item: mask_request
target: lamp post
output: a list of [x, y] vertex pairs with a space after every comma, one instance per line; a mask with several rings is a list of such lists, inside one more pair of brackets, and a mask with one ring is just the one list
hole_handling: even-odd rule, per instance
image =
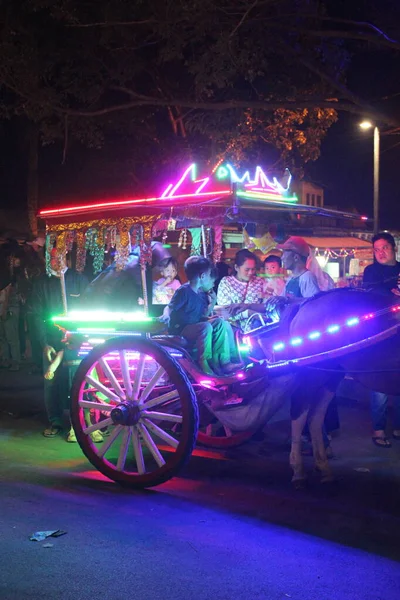
[[374, 163], [373, 174], [373, 198], [374, 234], [377, 234], [379, 231], [379, 178], [380, 156], [380, 133], [379, 128], [370, 121], [362, 121], [359, 125], [362, 130], [368, 130], [374, 127], [374, 150], [373, 159]]

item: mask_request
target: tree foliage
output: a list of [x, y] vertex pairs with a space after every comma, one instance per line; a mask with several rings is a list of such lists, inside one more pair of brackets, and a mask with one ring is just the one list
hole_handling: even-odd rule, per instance
[[237, 160], [265, 154], [272, 149], [275, 159], [300, 169], [308, 161], [318, 158], [321, 141], [340, 110], [380, 115], [346, 86], [346, 72], [352, 52], [362, 44], [389, 52], [399, 52], [400, 45], [380, 28], [367, 22], [368, 15], [345, 19], [338, 12], [338, 3], [327, 0], [110, 0], [1, 0], [0, 5], [0, 116], [22, 115], [39, 124], [42, 143], [63, 142], [64, 155], [76, 140], [94, 149], [114, 139], [132, 139], [131, 150], [137, 165], [145, 161], [165, 163], [193, 156], [210, 160], [225, 155]]

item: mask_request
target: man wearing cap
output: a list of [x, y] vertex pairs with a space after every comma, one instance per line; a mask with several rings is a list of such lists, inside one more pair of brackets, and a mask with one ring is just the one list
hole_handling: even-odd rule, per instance
[[306, 241], [302, 237], [292, 236], [285, 243], [277, 246], [283, 251], [282, 258], [282, 263], [284, 268], [291, 271], [291, 276], [288, 280], [282, 295], [288, 298], [309, 298], [320, 292], [316, 277], [312, 272], [307, 269], [306, 264], [310, 253], [310, 249]]

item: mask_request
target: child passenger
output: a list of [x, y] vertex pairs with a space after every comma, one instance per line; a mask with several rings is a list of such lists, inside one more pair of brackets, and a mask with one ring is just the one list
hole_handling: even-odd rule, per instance
[[184, 267], [188, 282], [182, 285], [175, 293], [164, 314], [169, 320], [169, 333], [175, 335], [181, 335], [194, 344], [197, 349], [197, 361], [200, 367], [205, 373], [210, 375], [231, 373], [239, 368], [238, 364], [234, 364], [230, 361], [235, 354], [235, 344], [233, 332], [230, 324], [219, 318], [211, 316], [216, 302], [216, 295], [213, 287], [217, 276], [216, 269], [208, 259], [198, 256], [191, 256], [186, 261]]
[[269, 255], [264, 261], [264, 274], [267, 276], [264, 279], [264, 297], [271, 296], [280, 296], [284, 293], [285, 285], [285, 281], [281, 274], [282, 261], [280, 257], [276, 255]]
[[172, 298], [175, 292], [181, 285], [181, 284], [177, 278], [178, 264], [176, 260], [172, 257], [169, 257], [164, 259], [160, 262], [159, 267], [161, 273], [161, 277], [153, 286], [153, 304], [168, 304]]

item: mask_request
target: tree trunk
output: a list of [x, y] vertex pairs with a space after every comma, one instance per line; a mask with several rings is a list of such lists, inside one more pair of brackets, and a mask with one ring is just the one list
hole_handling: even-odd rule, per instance
[[38, 231], [37, 227], [38, 199], [39, 190], [38, 181], [38, 173], [39, 151], [38, 149], [39, 139], [38, 127], [33, 123], [30, 127], [28, 135], [28, 162], [27, 185], [27, 197], [28, 219], [30, 231], [33, 236], [37, 236]]

